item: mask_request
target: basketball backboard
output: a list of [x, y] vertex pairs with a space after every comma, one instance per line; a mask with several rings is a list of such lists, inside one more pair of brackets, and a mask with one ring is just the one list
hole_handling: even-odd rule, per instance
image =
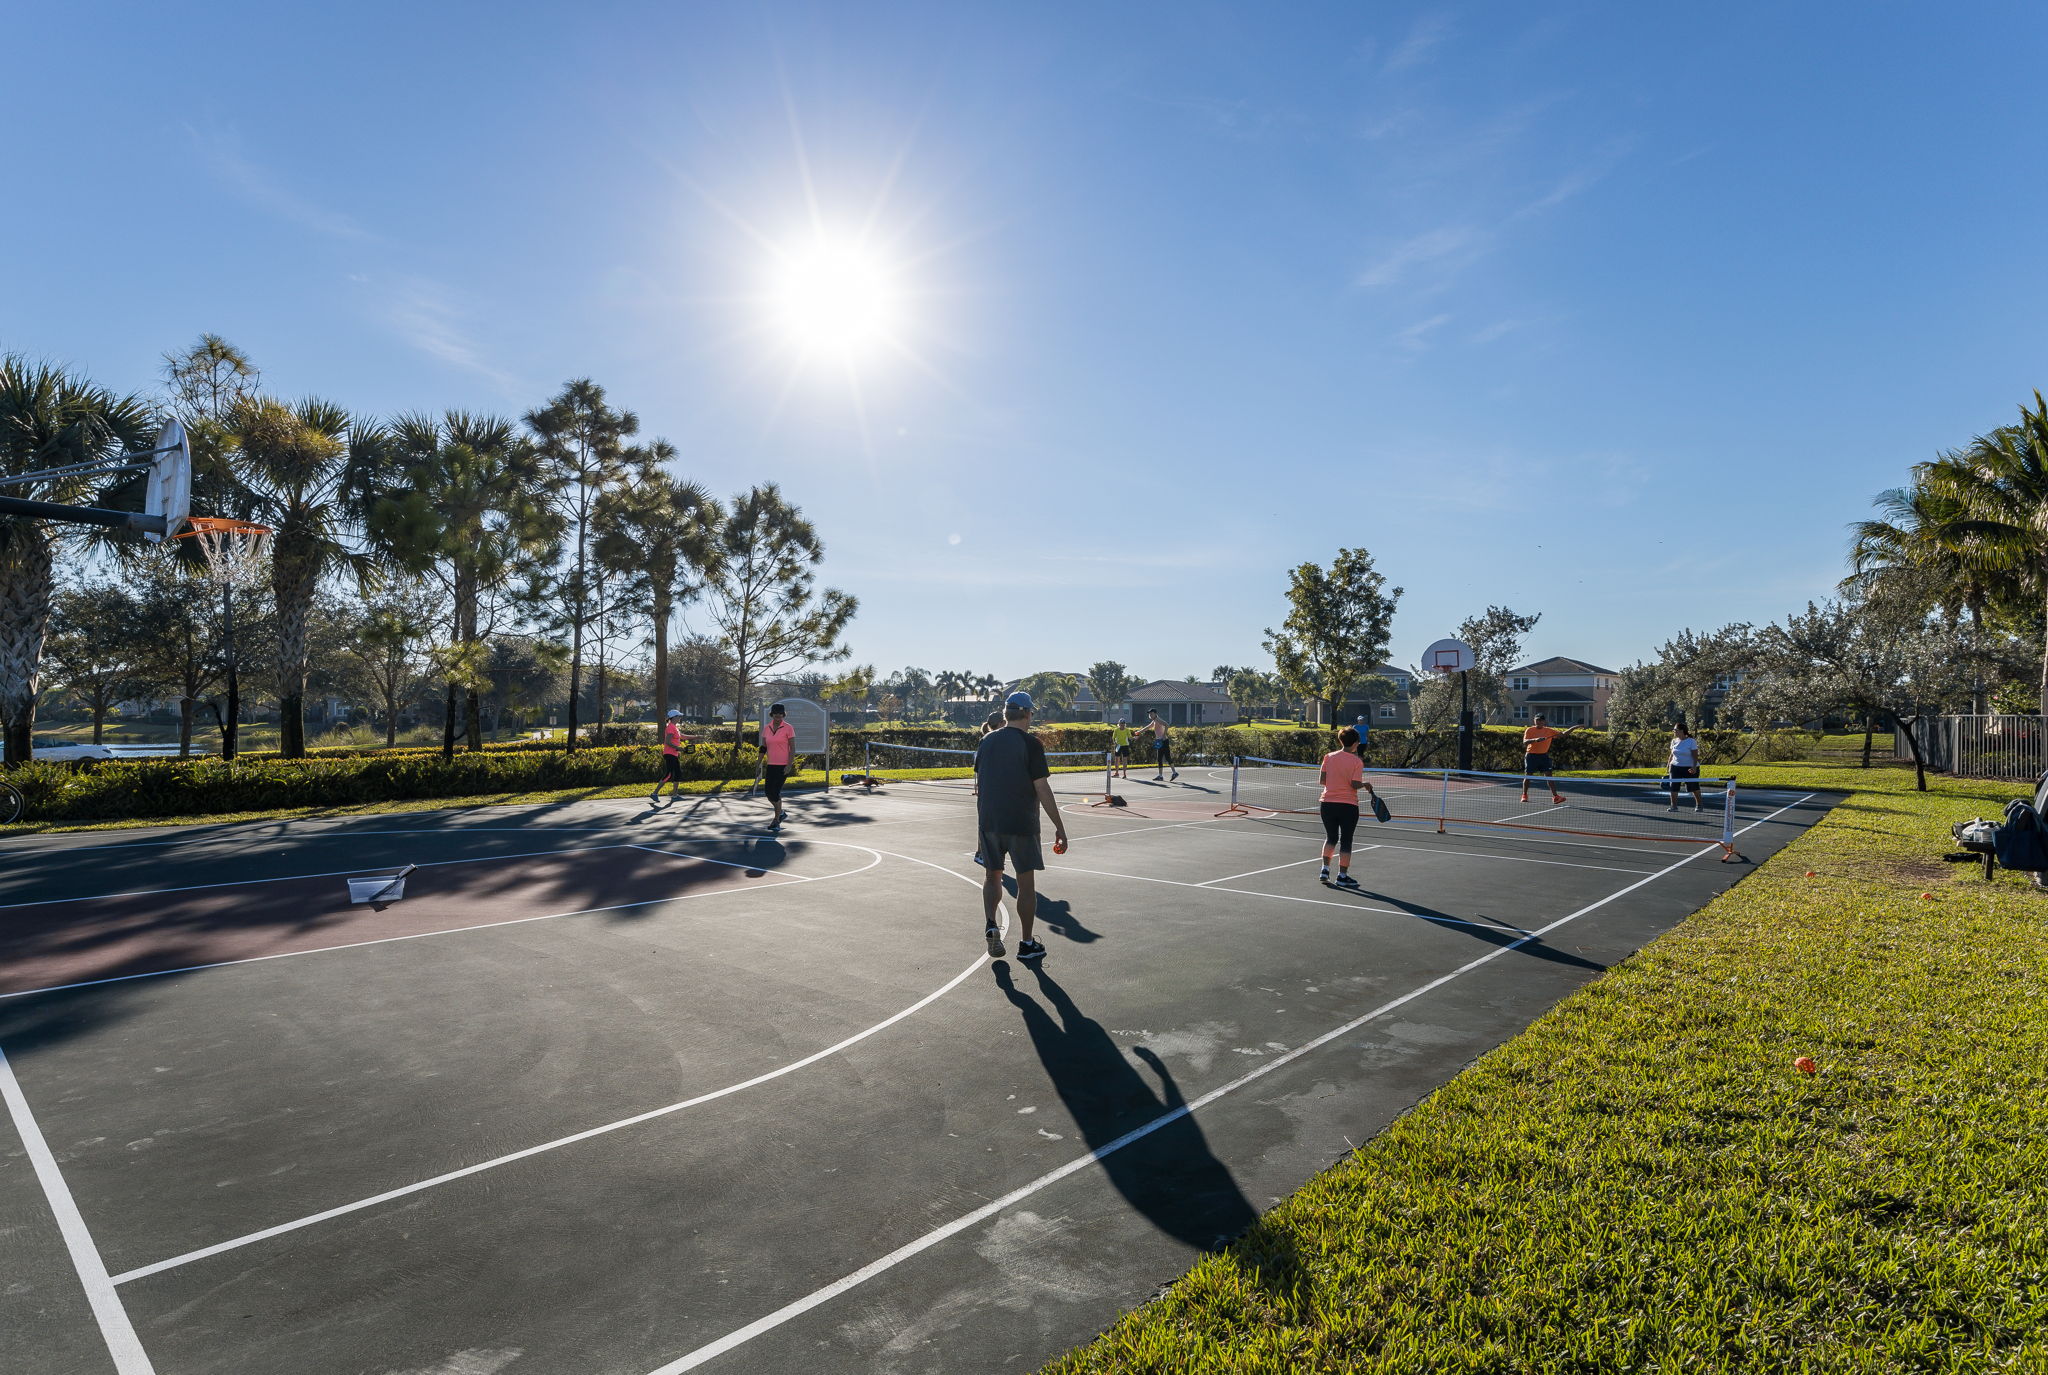
[[1433, 643], [1425, 652], [1423, 667], [1427, 670], [1448, 673], [1466, 672], [1475, 666], [1476, 657], [1470, 647], [1460, 640], [1447, 638]]
[[144, 538], [157, 542], [178, 536], [189, 516], [192, 484], [192, 462], [188, 437], [181, 423], [174, 418], [165, 425], [155, 443], [145, 499], [145, 515], [164, 519], [162, 532], [144, 530]]

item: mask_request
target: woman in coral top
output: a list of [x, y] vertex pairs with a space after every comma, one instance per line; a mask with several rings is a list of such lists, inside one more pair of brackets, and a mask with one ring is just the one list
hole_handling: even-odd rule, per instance
[[768, 719], [761, 728], [759, 737], [763, 760], [763, 777], [766, 793], [774, 810], [773, 819], [768, 829], [772, 832], [780, 829], [784, 819], [782, 796], [783, 787], [794, 761], [794, 728], [787, 720], [784, 705], [778, 701], [770, 707]]
[[1329, 863], [1334, 854], [1340, 869], [1335, 884], [1348, 888], [1358, 886], [1349, 873], [1354, 834], [1360, 817], [1359, 792], [1373, 793], [1372, 786], [1364, 781], [1364, 762], [1359, 750], [1360, 738], [1356, 729], [1345, 727], [1338, 734], [1340, 748], [1327, 754], [1322, 761], [1321, 774], [1322, 789], [1319, 809], [1326, 835], [1319, 881], [1330, 883]]

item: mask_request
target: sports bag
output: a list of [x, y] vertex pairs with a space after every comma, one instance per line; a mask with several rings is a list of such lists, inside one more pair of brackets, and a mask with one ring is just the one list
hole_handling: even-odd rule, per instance
[[2004, 823], [1998, 827], [1994, 839], [1995, 851], [1999, 864], [2006, 869], [2037, 872], [2048, 870], [2048, 833], [2044, 833], [2041, 816], [2029, 802], [2016, 799], [2006, 805]]

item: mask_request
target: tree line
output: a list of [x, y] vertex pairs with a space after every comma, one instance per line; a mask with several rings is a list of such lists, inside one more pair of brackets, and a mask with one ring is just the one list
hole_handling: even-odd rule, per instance
[[[517, 418], [460, 411], [375, 418], [317, 398], [286, 400], [264, 392], [255, 363], [228, 341], [209, 334], [183, 353], [166, 355], [162, 395], [119, 394], [67, 369], [14, 356], [0, 358], [0, 476], [67, 468], [146, 448], [167, 416], [183, 421], [194, 452], [193, 511], [255, 522], [272, 529], [262, 566], [214, 600], [194, 540], [151, 546], [66, 522], [0, 517], [0, 723], [6, 763], [28, 760], [48, 666], [98, 713], [143, 685], [178, 698], [184, 743], [202, 702], [216, 713], [225, 755], [234, 754], [244, 664], [278, 710], [280, 754], [303, 757], [308, 681], [347, 682], [383, 707], [390, 730], [427, 680], [440, 696], [444, 751], [482, 748], [486, 704], [531, 703], [565, 691], [569, 749], [584, 741], [586, 702], [602, 717], [618, 674], [638, 671], [661, 714], [672, 692], [670, 630], [681, 607], [697, 607], [707, 630], [690, 655], [699, 669], [710, 647], [733, 702], [781, 673], [845, 657], [842, 635], [858, 608], [853, 596], [817, 583], [825, 548], [814, 525], [770, 482], [721, 501], [677, 470], [679, 453], [584, 378]], [[104, 485], [72, 474], [12, 489], [46, 502], [140, 507], [140, 479]]]

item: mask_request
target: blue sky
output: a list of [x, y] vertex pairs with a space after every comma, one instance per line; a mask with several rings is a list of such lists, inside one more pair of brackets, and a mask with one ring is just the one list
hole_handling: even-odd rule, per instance
[[[780, 4], [223, 5], [22, 6], [9, 19], [10, 213], [0, 219], [0, 347], [65, 361], [122, 388], [151, 387], [159, 354], [215, 330], [253, 352], [271, 389], [378, 413], [453, 407], [521, 413], [573, 376], [593, 376], [717, 492], [773, 479], [820, 524], [827, 582], [859, 595], [855, 660], [1012, 674], [1114, 658], [1161, 677], [1262, 660], [1260, 632], [1283, 617], [1286, 569], [1361, 544], [1405, 594], [1395, 628], [1400, 663], [1488, 602], [1544, 614], [1529, 650], [1627, 663], [1682, 627], [1776, 617], [1841, 576], [1846, 526], [1914, 463], [2005, 420], [2048, 377], [2037, 305], [2048, 286], [2039, 159], [2048, 10], [2036, 5]], [[896, 303], [890, 339], [828, 360], [800, 352], [767, 301], [778, 260], [821, 227], [875, 257]]]

